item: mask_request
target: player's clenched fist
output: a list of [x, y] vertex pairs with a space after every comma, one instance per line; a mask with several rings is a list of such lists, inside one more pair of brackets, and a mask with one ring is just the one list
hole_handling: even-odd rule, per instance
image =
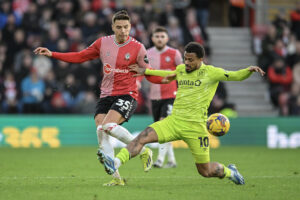
[[39, 47], [35, 49], [34, 52], [36, 54], [42, 55], [50, 57], [52, 56], [52, 52], [48, 49], [43, 47]]

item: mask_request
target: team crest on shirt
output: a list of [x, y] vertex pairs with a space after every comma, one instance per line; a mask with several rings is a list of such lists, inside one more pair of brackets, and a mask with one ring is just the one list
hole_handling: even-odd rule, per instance
[[171, 60], [171, 59], [168, 55], [165, 59], [166, 62], [170, 62]]
[[203, 76], [204, 75], [204, 71], [202, 70], [201, 69], [198, 73], [198, 76]]
[[125, 55], [125, 59], [128, 60], [130, 59], [130, 53], [126, 53]]

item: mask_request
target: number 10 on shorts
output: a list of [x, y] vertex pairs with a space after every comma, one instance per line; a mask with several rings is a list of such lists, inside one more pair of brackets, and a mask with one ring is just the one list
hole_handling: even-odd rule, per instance
[[198, 137], [200, 141], [200, 147], [208, 147], [209, 145], [209, 138], [207, 137]]

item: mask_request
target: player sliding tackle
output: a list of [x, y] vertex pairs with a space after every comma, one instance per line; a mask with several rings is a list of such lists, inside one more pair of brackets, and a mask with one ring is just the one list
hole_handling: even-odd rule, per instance
[[178, 83], [178, 91], [175, 100], [173, 110], [171, 115], [161, 121], [155, 122], [148, 127], [124, 148], [118, 154], [114, 160], [108, 155], [101, 151], [99, 156], [103, 159], [106, 170], [109, 174], [113, 174], [121, 165], [126, 163], [130, 159], [138, 155], [145, 144], [156, 142], [163, 143], [171, 141], [180, 140], [186, 142], [194, 158], [197, 170], [204, 177], [211, 177], [228, 178], [236, 184], [245, 184], [244, 178], [238, 171], [234, 163], [227, 166], [217, 162], [210, 162], [208, 132], [206, 128], [207, 110], [218, 86], [219, 81], [241, 81], [247, 79], [254, 72], [259, 72], [262, 76], [266, 73], [257, 66], [253, 66], [237, 71], [229, 71], [209, 65], [203, 64], [203, 58], [205, 54], [204, 49], [200, 44], [193, 42], [185, 46], [184, 59], [184, 64], [178, 65], [175, 71], [170, 71], [143, 69], [135, 65], [130, 66], [131, 71], [136, 72], [135, 76], [142, 75], [153, 75], [166, 77], [162, 81], [166, 83], [176, 79]]

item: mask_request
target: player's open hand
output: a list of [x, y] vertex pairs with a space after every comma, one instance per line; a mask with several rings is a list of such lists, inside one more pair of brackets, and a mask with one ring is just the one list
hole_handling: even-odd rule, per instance
[[52, 56], [52, 52], [48, 49], [43, 47], [40, 47], [36, 48], [33, 52], [36, 54], [42, 55], [50, 57]]
[[163, 78], [161, 82], [163, 84], [167, 84], [174, 80], [175, 80], [176, 76], [176, 74], [173, 74], [169, 75]]
[[135, 64], [128, 66], [129, 70], [129, 71], [137, 73], [132, 76], [134, 77], [140, 76], [144, 75], [146, 69], [145, 68], [141, 68], [136, 64]]
[[260, 67], [256, 66], [251, 66], [248, 68], [250, 72], [257, 72], [261, 74], [262, 77], [263, 75], [264, 77], [265, 73]]

